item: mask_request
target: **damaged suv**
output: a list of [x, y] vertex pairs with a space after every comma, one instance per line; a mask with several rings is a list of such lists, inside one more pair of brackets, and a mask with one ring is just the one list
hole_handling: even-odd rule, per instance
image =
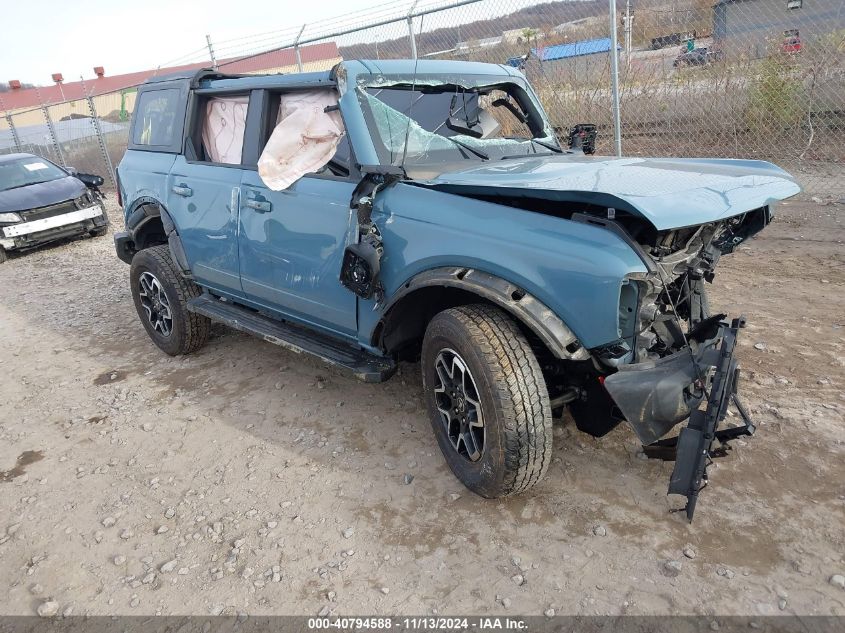
[[99, 186], [103, 185], [103, 178], [97, 175], [80, 173], [71, 168], [62, 168], [39, 156], [23, 153], [0, 156], [0, 264], [6, 261], [8, 252], [23, 252], [54, 241], [86, 235], [103, 236], [108, 230], [108, 220]]
[[[627, 420], [650, 455], [677, 460], [668, 492], [686, 496], [690, 519], [709, 459], [729, 438], [755, 430], [736, 396], [737, 369], [732, 350], [743, 320], [710, 315], [704, 285], [713, 280], [717, 260], [770, 223], [774, 203], [800, 191], [786, 171], [760, 161], [594, 157], [560, 145], [535, 93], [518, 69], [478, 62], [345, 61], [326, 73], [232, 77], [209, 70], [189, 76], [156, 77], [139, 88], [129, 147], [119, 167], [119, 191], [127, 229], [115, 235], [117, 255], [131, 266], [130, 289], [141, 321], [154, 343], [168, 354], [189, 354], [204, 345], [214, 320], [299, 353], [313, 355], [370, 383], [388, 379], [401, 359], [420, 360], [425, 398], [434, 433], [452, 471], [468, 488], [487, 498], [524, 492], [540, 480], [551, 461], [553, 417], [568, 409], [580, 430], [600, 437]], [[740, 408], [741, 427], [719, 428], [732, 402]], [[677, 437], [661, 440], [683, 421], [690, 420]]]

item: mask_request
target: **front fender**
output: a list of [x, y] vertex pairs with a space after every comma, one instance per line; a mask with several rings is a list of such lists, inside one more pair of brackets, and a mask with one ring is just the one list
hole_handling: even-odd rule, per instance
[[[373, 217], [383, 239], [384, 253], [381, 263], [381, 278], [387, 302], [392, 302], [410, 280], [428, 271], [445, 268], [463, 268], [486, 273], [524, 291], [564, 323], [584, 348], [591, 349], [617, 340], [620, 290], [627, 274], [647, 271], [638, 254], [618, 235], [602, 227], [397, 182], [377, 196]], [[382, 306], [370, 301], [359, 301], [359, 330], [368, 340], [383, 313]]]

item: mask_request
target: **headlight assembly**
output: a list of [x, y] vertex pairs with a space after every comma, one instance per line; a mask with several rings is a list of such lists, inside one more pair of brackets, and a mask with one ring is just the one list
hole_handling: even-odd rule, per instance
[[18, 223], [23, 221], [19, 214], [15, 213], [0, 213], [0, 223]]

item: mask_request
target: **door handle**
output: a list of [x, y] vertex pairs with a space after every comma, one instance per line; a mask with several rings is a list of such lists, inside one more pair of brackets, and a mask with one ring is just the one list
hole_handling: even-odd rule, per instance
[[191, 188], [183, 185], [184, 186], [172, 186], [172, 192], [176, 194], [185, 197], [191, 197], [193, 192]]
[[262, 201], [251, 199], [246, 201], [246, 206], [255, 210], [262, 213], [266, 212], [270, 212], [272, 209], [272, 203], [268, 201]]

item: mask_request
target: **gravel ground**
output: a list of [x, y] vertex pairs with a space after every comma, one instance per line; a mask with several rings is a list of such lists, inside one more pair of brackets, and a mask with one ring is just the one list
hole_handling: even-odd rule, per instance
[[503, 501], [487, 501], [471, 494], [448, 472], [423, 411], [418, 365], [406, 364], [386, 385], [365, 385], [256, 339], [216, 326], [211, 343], [191, 357], [169, 358], [151, 344], [137, 319], [128, 290], [128, 267], [115, 258], [110, 237], [74, 241], [11, 259], [0, 267], [0, 411], [0, 587], [2, 614], [150, 614], [461, 614], [845, 614], [845, 260], [844, 207], [794, 201], [781, 207], [775, 224], [723, 262], [713, 290], [714, 307], [750, 317], [738, 350], [745, 371], [745, 399], [760, 427], [757, 435], [715, 464], [692, 526], [671, 509], [681, 503], [664, 495], [671, 464], [641, 459], [635, 436], [623, 425], [601, 440], [579, 433], [569, 419], [555, 425], [555, 457], [546, 477], [531, 493]]

